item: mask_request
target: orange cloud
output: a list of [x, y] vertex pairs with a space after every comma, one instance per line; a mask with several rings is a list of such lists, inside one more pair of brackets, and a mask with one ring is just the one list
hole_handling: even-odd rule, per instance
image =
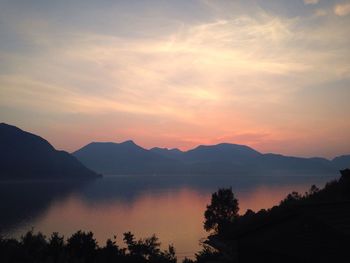
[[349, 14], [350, 14], [350, 3], [342, 3], [340, 4], [336, 4], [334, 7], [334, 13], [339, 16], [345, 16]]
[[[230, 142], [251, 145], [263, 151], [301, 152], [304, 146], [295, 145], [295, 140], [311, 141], [313, 146], [323, 139], [350, 128], [348, 123], [340, 124], [338, 120], [346, 117], [350, 111], [349, 104], [340, 104], [334, 100], [327, 104], [331, 95], [340, 93], [325, 91], [320, 88], [350, 78], [348, 41], [345, 27], [340, 27], [337, 21], [327, 21], [321, 26], [305, 26], [301, 17], [290, 18], [275, 16], [264, 12], [254, 15], [241, 15], [234, 17], [225, 17], [207, 22], [179, 25], [177, 29], [151, 38], [142, 37], [138, 38], [92, 33], [69, 34], [60, 45], [55, 45], [58, 39], [44, 28], [32, 29], [36, 32], [30, 35], [30, 28], [25, 27], [26, 35], [44, 48], [40, 52], [23, 56], [10, 54], [3, 56], [5, 65], [11, 65], [14, 70], [0, 76], [0, 105], [36, 115], [46, 113], [38, 123], [45, 123], [48, 127], [44, 134], [60, 148], [73, 150], [91, 141], [118, 141], [133, 139], [145, 147], [160, 146], [188, 148], [201, 144], [217, 143], [226, 140]], [[344, 144], [337, 143], [337, 149], [345, 149]], [[346, 98], [346, 91], [339, 98]], [[339, 138], [348, 138], [342, 133]], [[320, 135], [318, 130], [327, 131]], [[307, 20], [317, 19], [313, 16]]]

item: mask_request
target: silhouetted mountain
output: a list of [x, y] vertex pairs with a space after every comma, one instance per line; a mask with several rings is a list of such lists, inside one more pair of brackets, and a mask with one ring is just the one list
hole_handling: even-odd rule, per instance
[[337, 171], [337, 167], [329, 160], [321, 158], [305, 158], [291, 157], [275, 154], [263, 154], [247, 146], [234, 144], [223, 143], [215, 145], [202, 145], [190, 150], [184, 152], [177, 149], [158, 148], [154, 148], [147, 150], [137, 145], [131, 141], [127, 141], [123, 143], [92, 143], [73, 153], [80, 161], [88, 167], [101, 173], [116, 174], [177, 174], [181, 173], [202, 174], [246, 174], [279, 173], [284, 174], [289, 173], [293, 174], [298, 173], [310, 173], [317, 174]]
[[268, 153], [270, 154], [265, 154], [259, 157], [254, 164], [258, 170], [267, 171], [269, 170], [274, 171], [289, 171], [301, 173], [306, 172], [320, 173], [325, 172], [331, 172], [336, 170], [336, 169], [329, 160], [322, 158], [305, 158], [286, 156], [276, 154]]
[[169, 148], [165, 148], [153, 147], [155, 148], [151, 148], [150, 151], [158, 154], [168, 158], [177, 159], [181, 159], [183, 152], [180, 150], [176, 148], [168, 149]]
[[100, 142], [94, 142], [87, 145], [73, 153], [83, 164], [92, 169], [107, 174], [150, 174], [167, 171], [169, 167], [175, 166], [176, 161], [168, 158], [159, 154], [145, 149], [137, 145], [132, 141], [126, 141], [122, 143]]
[[234, 144], [224, 143], [214, 145], [201, 145], [191, 150], [187, 151], [184, 155], [184, 159], [189, 162], [232, 162], [239, 163], [243, 161], [261, 156], [261, 153], [247, 146]]
[[99, 176], [94, 172], [82, 165], [75, 157], [64, 151], [58, 151], [48, 142], [44, 139], [36, 135], [23, 131], [17, 127], [2, 123], [0, 125], [0, 179], [15, 179], [43, 178], [47, 179], [68, 178], [91, 178]]
[[344, 169], [350, 167], [350, 155], [343, 155], [341, 156], [335, 157], [332, 161], [333, 165], [337, 167], [339, 169]]

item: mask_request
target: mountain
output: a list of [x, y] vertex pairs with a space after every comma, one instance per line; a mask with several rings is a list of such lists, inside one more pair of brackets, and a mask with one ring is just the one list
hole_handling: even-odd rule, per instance
[[180, 150], [176, 148], [168, 149], [169, 148], [165, 148], [153, 147], [155, 148], [151, 148], [150, 151], [158, 154], [168, 158], [177, 159], [181, 159], [183, 152]]
[[268, 153], [269, 154], [263, 154], [254, 164], [257, 170], [276, 172], [282, 171], [295, 173], [296, 172], [301, 174], [306, 173], [326, 173], [330, 172], [331, 173], [337, 171], [337, 170], [330, 161], [324, 158], [305, 158], [289, 156], [284, 156], [284, 155]]
[[82, 165], [75, 157], [64, 151], [58, 151], [48, 142], [44, 139], [36, 135], [24, 131], [14, 126], [3, 123], [0, 124], [0, 179], [20, 179], [43, 178], [47, 179], [68, 178], [93, 178], [99, 176], [94, 172]]
[[181, 160], [185, 165], [187, 173], [204, 174], [235, 174], [251, 173], [255, 172], [251, 170], [250, 163], [263, 154], [247, 146], [243, 145], [225, 143], [221, 143], [216, 145], [201, 145], [193, 149], [187, 151], [183, 153]]
[[156, 147], [149, 150], [142, 148], [131, 141], [127, 141], [122, 143], [107, 143], [97, 142], [91, 143], [73, 153], [83, 164], [92, 169], [102, 173], [111, 174], [217, 174], [253, 174], [257, 175], [262, 173], [267, 174], [317, 174], [335, 172], [338, 168], [335, 163], [323, 158], [305, 158], [285, 156], [276, 154], [263, 154], [247, 146], [243, 145], [224, 143], [213, 145], [201, 145], [193, 149], [186, 151], [182, 151], [175, 149], [160, 148]]
[[217, 162], [224, 163], [222, 162], [238, 163], [251, 158], [255, 158], [262, 155], [262, 154], [255, 150], [247, 146], [242, 145], [225, 143], [214, 145], [201, 145], [195, 148], [185, 152], [181, 151], [175, 147], [174, 149], [160, 148], [156, 147], [149, 150], [165, 157], [180, 160], [185, 163], [189, 164], [211, 162], [209, 163]]
[[349, 168], [350, 166], [350, 155], [344, 155], [336, 157], [332, 160], [332, 162], [337, 168], [341, 170], [342, 169]]
[[166, 172], [171, 167], [177, 163], [177, 161], [149, 150], [147, 150], [137, 145], [132, 141], [126, 141], [122, 143], [102, 142], [94, 142], [87, 145], [72, 154], [80, 160], [83, 164], [92, 169], [107, 174], [145, 174], [143, 173], [151, 174], [161, 172]]
[[247, 146], [243, 145], [224, 143], [214, 145], [201, 145], [195, 148], [184, 153], [184, 160], [191, 162], [233, 162], [238, 164], [243, 161], [261, 156], [261, 153]]

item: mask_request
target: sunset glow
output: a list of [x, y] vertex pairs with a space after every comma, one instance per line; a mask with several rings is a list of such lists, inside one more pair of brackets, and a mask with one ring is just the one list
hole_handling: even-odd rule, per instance
[[185, 150], [201, 144], [213, 144], [221, 142], [245, 144], [263, 152], [277, 152], [290, 155], [331, 157], [347, 153], [350, 148], [350, 36], [350, 1], [209, 1], [205, 0], [183, 1], [57, 1], [54, 6], [46, 1], [0, 1], [0, 120], [41, 135], [59, 149], [73, 151], [92, 141], [110, 141], [119, 142], [131, 139], [143, 147], [175, 147]]

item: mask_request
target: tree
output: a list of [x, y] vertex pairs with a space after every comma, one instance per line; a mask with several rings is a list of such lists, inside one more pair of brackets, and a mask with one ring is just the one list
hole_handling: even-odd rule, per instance
[[148, 238], [136, 240], [134, 236], [131, 232], [126, 232], [128, 233], [124, 233], [124, 237], [123, 239], [127, 247], [129, 254], [126, 255], [130, 257], [128, 262], [141, 262], [164, 263], [176, 263], [177, 259], [175, 255], [175, 248], [170, 244], [168, 250], [160, 251], [160, 243], [157, 237], [154, 235]]
[[195, 254], [196, 258], [196, 262], [198, 263], [217, 262], [222, 262], [221, 260], [222, 256], [220, 252], [210, 246], [203, 244], [203, 250]]
[[150, 237], [145, 239], [140, 239], [136, 242], [134, 235], [130, 232], [126, 232], [128, 233], [124, 233], [124, 237], [123, 239], [127, 246], [130, 253], [130, 254], [134, 255], [138, 255], [147, 259], [152, 255], [160, 254], [159, 253], [160, 251], [159, 246], [160, 248], [160, 243], [158, 239], [154, 234]]
[[56, 263], [57, 262], [62, 262], [66, 261], [65, 254], [65, 248], [64, 237], [59, 235], [59, 233], [55, 232], [54, 232], [49, 239], [48, 245], [47, 248], [48, 251], [47, 252], [52, 261], [52, 262]]
[[227, 226], [231, 224], [238, 216], [239, 207], [238, 200], [235, 198], [231, 188], [223, 188], [212, 194], [211, 203], [212, 204], [208, 205], [204, 215], [205, 217], [204, 227], [207, 232], [213, 230], [219, 235], [223, 233]]
[[316, 186], [314, 185], [313, 184], [309, 190], [308, 194], [309, 196], [312, 195], [317, 194], [315, 193], [319, 192], [320, 189]]
[[67, 246], [66, 246], [70, 257], [75, 260], [83, 262], [93, 262], [94, 260], [95, 255], [97, 247], [97, 243], [93, 236], [93, 232], [87, 232], [79, 231], [75, 233], [67, 240]]
[[302, 200], [302, 195], [301, 195], [297, 192], [293, 191], [292, 193], [288, 194], [286, 198], [281, 201], [280, 204], [282, 206], [295, 204], [299, 201]]
[[20, 244], [22, 249], [21, 250], [20, 257], [22, 262], [44, 262], [45, 260], [45, 254], [47, 246], [47, 242], [44, 235], [43, 234], [39, 232], [35, 234], [33, 230], [32, 228], [32, 230], [27, 232], [26, 234], [21, 237], [21, 241]]

